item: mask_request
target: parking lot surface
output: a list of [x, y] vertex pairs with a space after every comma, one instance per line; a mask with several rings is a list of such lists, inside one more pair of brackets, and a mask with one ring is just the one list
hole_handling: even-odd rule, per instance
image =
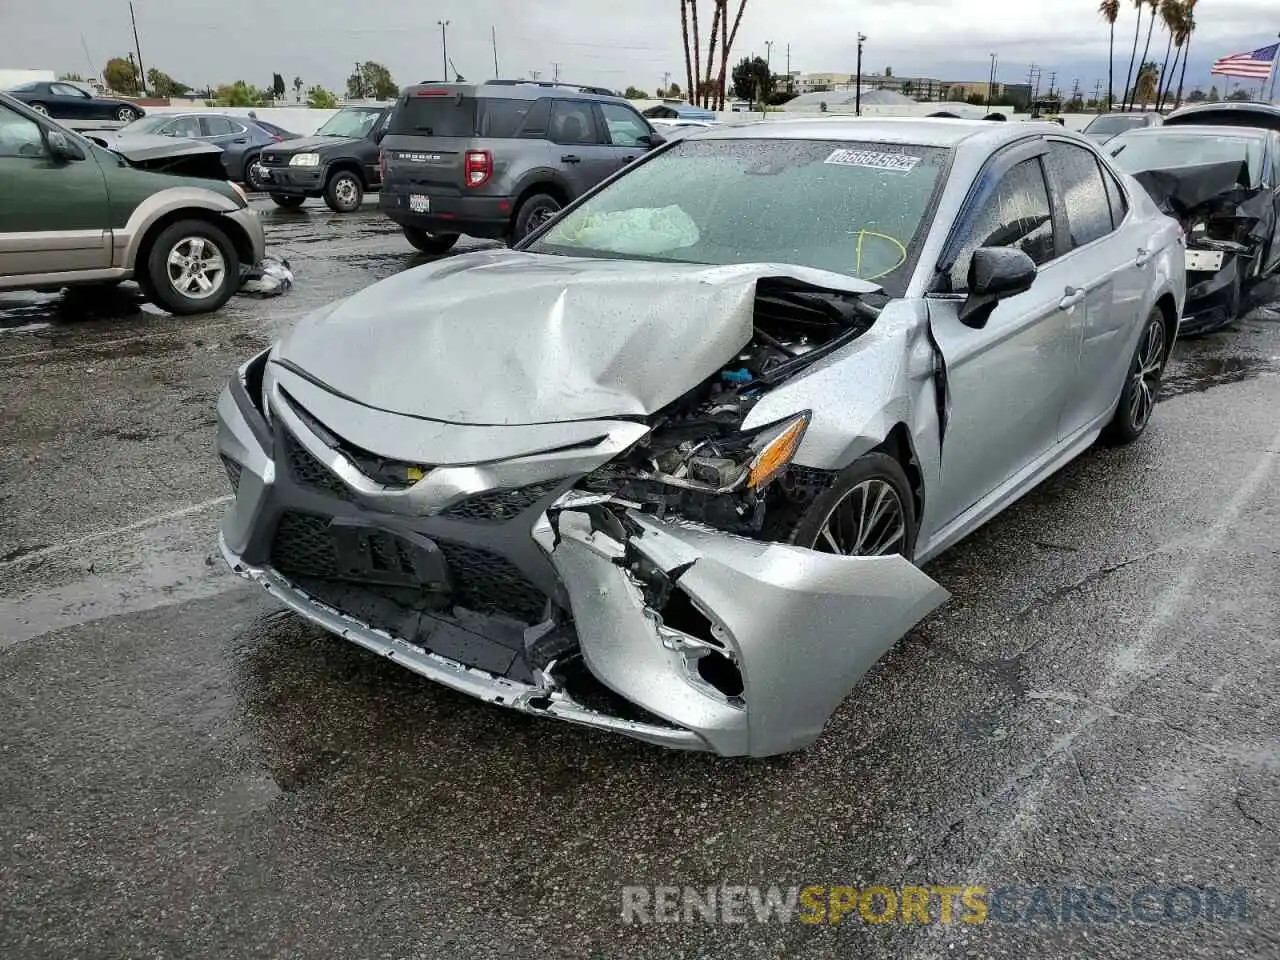
[[[1280, 955], [1280, 536], [1280, 290], [1264, 291], [1248, 320], [1200, 341], [1179, 342], [1150, 431], [1132, 448], [1094, 449], [927, 569], [954, 597], [894, 648], [855, 689], [811, 751], [754, 763], [677, 754], [488, 707], [438, 687], [306, 624], [225, 571], [215, 541], [228, 484], [212, 450], [215, 397], [232, 369], [315, 307], [424, 261], [373, 208], [342, 218], [313, 202], [296, 213], [263, 206], [271, 252], [290, 260], [297, 285], [278, 300], [235, 299], [219, 314], [181, 321], [139, 304], [127, 291], [107, 298], [0, 295], [0, 798], [0, 955], [7, 957], [956, 957], [1259, 957]], [[624, 886], [1049, 887], [1058, 909], [984, 922], [870, 923], [856, 909], [839, 922], [623, 922]], [[1146, 916], [1108, 922], [1061, 910], [1061, 887], [1161, 890]], [[1222, 918], [1164, 909], [1167, 889], [1247, 891], [1243, 907]]]

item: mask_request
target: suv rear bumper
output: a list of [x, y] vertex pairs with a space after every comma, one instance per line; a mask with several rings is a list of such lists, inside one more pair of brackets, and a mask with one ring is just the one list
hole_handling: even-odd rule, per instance
[[[415, 228], [434, 234], [467, 234], [474, 237], [488, 239], [503, 239], [509, 232], [514, 213], [514, 198], [502, 196], [448, 196], [386, 184], [379, 196], [379, 209], [393, 221], [403, 227]], [[430, 197], [431, 214], [412, 213], [409, 208], [409, 194], [423, 192]]]

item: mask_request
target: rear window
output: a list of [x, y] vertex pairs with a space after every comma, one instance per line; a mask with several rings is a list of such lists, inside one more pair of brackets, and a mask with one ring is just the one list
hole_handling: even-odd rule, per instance
[[434, 137], [454, 137], [461, 138], [474, 136], [476, 128], [476, 101], [471, 98], [459, 98], [455, 96], [411, 96], [403, 99], [393, 114], [389, 132], [393, 134]]

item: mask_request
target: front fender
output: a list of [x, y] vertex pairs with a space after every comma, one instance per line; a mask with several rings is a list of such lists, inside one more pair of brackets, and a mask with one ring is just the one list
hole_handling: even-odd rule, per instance
[[146, 197], [134, 208], [124, 226], [113, 231], [113, 266], [124, 268], [133, 268], [142, 241], [149, 227], [168, 214], [182, 209], [199, 209], [221, 214], [231, 213], [241, 209], [241, 205], [232, 199], [214, 191], [195, 186], [177, 186], [161, 190]]

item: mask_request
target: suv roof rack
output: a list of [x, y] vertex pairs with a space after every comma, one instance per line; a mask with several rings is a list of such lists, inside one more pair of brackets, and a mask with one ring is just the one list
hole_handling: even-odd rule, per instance
[[546, 88], [558, 88], [571, 89], [586, 93], [602, 96], [617, 97], [617, 93], [608, 89], [594, 86], [574, 84], [560, 81], [510, 80], [491, 79], [485, 81], [484, 85], [510, 86], [525, 85], [531, 85]]

